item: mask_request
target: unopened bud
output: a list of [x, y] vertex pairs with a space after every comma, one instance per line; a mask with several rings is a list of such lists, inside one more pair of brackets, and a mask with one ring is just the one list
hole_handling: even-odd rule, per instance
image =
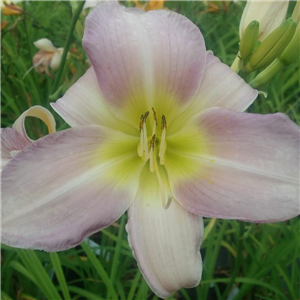
[[297, 23], [299, 23], [300, 21], [300, 1], [297, 1], [292, 14], [291, 18]]
[[249, 62], [246, 64], [245, 69], [246, 72], [250, 72], [267, 67], [270, 63], [280, 56], [291, 40], [293, 36], [296, 29], [297, 24], [290, 18], [284, 22], [276, 29], [259, 45], [250, 58]]
[[292, 39], [288, 45], [280, 56], [279, 59], [287, 66], [295, 62], [299, 58], [300, 54], [300, 22], [297, 26], [296, 30]]
[[240, 54], [240, 58], [244, 60], [251, 55], [257, 44], [258, 37], [259, 31], [259, 22], [257, 21], [253, 21], [251, 22], [250, 22], [243, 34], [242, 39], [241, 39], [239, 48]]
[[268, 82], [278, 73], [285, 67], [284, 63], [283, 63], [278, 59], [274, 60], [269, 66], [256, 76], [249, 84], [252, 87], [256, 89], [262, 85], [266, 84]]
[[258, 21], [260, 26], [258, 40], [262, 42], [262, 41], [286, 19], [286, 15], [289, 4], [289, 1], [260, 1], [248, 0], [244, 10], [241, 18], [239, 32], [240, 30], [240, 41], [242, 38], [245, 30], [250, 22], [254, 20]]

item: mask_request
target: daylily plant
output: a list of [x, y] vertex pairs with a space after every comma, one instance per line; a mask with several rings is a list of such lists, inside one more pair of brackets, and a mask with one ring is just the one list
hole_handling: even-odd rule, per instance
[[33, 66], [39, 74], [45, 72], [48, 76], [52, 77], [52, 76], [49, 71], [48, 67], [50, 66], [52, 70], [57, 70], [60, 64], [62, 56], [63, 50], [63, 48], [56, 48], [50, 40], [46, 38], [42, 38], [34, 42], [35, 47], [39, 49], [39, 51], [34, 55], [33, 60]]
[[203, 216], [233, 219], [256, 222], [273, 222], [287, 220], [299, 214], [299, 127], [282, 114], [260, 115], [243, 113], [257, 97], [257, 92], [244, 82], [241, 78], [206, 49], [203, 37], [197, 26], [180, 14], [164, 10], [145, 12], [128, 10], [116, 3], [100, 3], [87, 16], [83, 44], [93, 66], [52, 106], [72, 128], [45, 136], [22, 150], [10, 160], [2, 172], [2, 242], [13, 247], [59, 251], [78, 245], [88, 236], [112, 224], [127, 210], [129, 218], [127, 226], [129, 241], [141, 272], [151, 288], [158, 296], [165, 298], [180, 288], [197, 286], [201, 278], [202, 266], [199, 249], [203, 234]]

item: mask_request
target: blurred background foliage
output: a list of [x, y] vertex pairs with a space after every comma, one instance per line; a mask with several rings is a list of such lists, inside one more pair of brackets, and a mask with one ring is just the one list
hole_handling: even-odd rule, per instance
[[[1, 299], [34, 300], [86, 299], [91, 300], [112, 299], [131, 300], [158, 299], [148, 287], [136, 265], [127, 241], [127, 234], [124, 228], [128, 215], [124, 215], [120, 220], [108, 228], [96, 234], [76, 248], [58, 253], [15, 249], [2, 244], [1, 257], [2, 279]], [[295, 300], [300, 298], [299, 255], [299, 217], [286, 222], [270, 224], [253, 224], [229, 220], [205, 219], [205, 237], [201, 249], [203, 260], [203, 276], [199, 286], [192, 289], [182, 289], [168, 299], [239, 300], [262, 299]], [[49, 38], [56, 47], [64, 47], [71, 24], [78, 2], [62, 1], [34, 1], [18, 3], [22, 10], [21, 15], [2, 15], [1, 46], [1, 127], [11, 127], [20, 114], [33, 105], [42, 105], [53, 112], [57, 121], [57, 130], [66, 129], [67, 125], [50, 107], [49, 103], [58, 99], [89, 68], [89, 62], [81, 43], [84, 27], [84, 21], [90, 9], [83, 10], [78, 19], [71, 40], [68, 57], [57, 89], [53, 90], [58, 71], [50, 71], [54, 77], [37, 73], [34, 69], [25, 75], [32, 66], [32, 59], [37, 50], [32, 43], [41, 38]], [[238, 29], [245, 2], [171, 1], [164, 4], [166, 8], [180, 13], [186, 16], [200, 28], [204, 36], [207, 49], [213, 51], [224, 63], [231, 65], [237, 53], [239, 40]], [[248, 111], [261, 114], [283, 112], [300, 125], [300, 78], [299, 59], [297, 63], [285, 69], [268, 84], [260, 88], [268, 94], [267, 99], [261, 94]], [[46, 127], [36, 119], [27, 118], [26, 124], [30, 137], [39, 138], [46, 133]], [[124, 5], [135, 6], [133, 1], [123, 1]], [[292, 2], [288, 11], [290, 16], [294, 5]], [[250, 78], [244, 78], [249, 82]]]

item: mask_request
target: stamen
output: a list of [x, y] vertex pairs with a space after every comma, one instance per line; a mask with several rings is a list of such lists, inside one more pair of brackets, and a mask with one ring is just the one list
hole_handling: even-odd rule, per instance
[[142, 114], [141, 116], [139, 125], [140, 131], [140, 141], [138, 150], [138, 154], [141, 158], [143, 154], [143, 149], [144, 151], [143, 146], [143, 120], [144, 116]]
[[[148, 139], [147, 132], [147, 128], [146, 121], [149, 114], [149, 110], [143, 115], [141, 115], [139, 124], [140, 134], [140, 141], [138, 145], [138, 154], [146, 163], [149, 159], [150, 171], [155, 172], [158, 182], [161, 194], [163, 208], [166, 209], [169, 207], [173, 199], [173, 197], [170, 186], [167, 173], [164, 167], [158, 165], [158, 156], [160, 159], [160, 165], [163, 165], [165, 161], [165, 154], [167, 146], [166, 137], [167, 123], [165, 115], [162, 115], [161, 128], [161, 136], [160, 134], [157, 141], [156, 131], [158, 124], [157, 114], [156, 110], [152, 107], [154, 121], [153, 124], [152, 137]], [[159, 147], [156, 146], [159, 144]]]
[[167, 123], [165, 115], [162, 115], [162, 124], [161, 129], [163, 130], [165, 127], [167, 130]]
[[158, 124], [157, 117], [157, 113], [153, 107], [152, 106], [153, 115], [155, 122], [153, 123], [152, 132], [152, 137], [156, 132], [156, 128]]
[[147, 111], [143, 117], [143, 122], [145, 123], [147, 118], [149, 114], [149, 111]]
[[142, 131], [143, 127], [143, 122], [144, 118], [143, 120], [144, 116], [145, 115], [141, 115], [139, 125], [140, 131]]
[[[165, 173], [164, 169], [160, 169], [162, 170], [162, 173], [160, 173], [159, 168], [156, 164], [155, 170], [157, 178], [161, 193], [162, 199], [162, 204], [164, 209], [167, 209], [170, 205], [173, 199], [173, 196], [171, 192], [170, 186], [168, 182], [168, 178], [166, 174]], [[162, 174], [163, 176], [160, 175]]]
[[162, 117], [162, 126], [161, 124], [162, 131], [160, 144], [158, 157], [159, 156], [160, 158], [160, 164], [163, 165], [165, 161], [166, 142], [166, 134], [167, 124], [166, 119], [164, 114]]
[[157, 114], [156, 110], [152, 107], [152, 110], [153, 112], [156, 125], [157, 127], [158, 123], [157, 118]]
[[155, 133], [152, 137], [150, 144], [150, 171], [153, 172], [154, 172], [155, 168], [156, 161], [156, 157], [154, 148], [156, 139], [155, 135]]
[[147, 160], [149, 156], [147, 155], [149, 155], [148, 150], [148, 146], [147, 131], [146, 120], [149, 114], [149, 111], [147, 111], [143, 117], [143, 141], [144, 147], [143, 147], [144, 149], [143, 150], [145, 154], [145, 160]]

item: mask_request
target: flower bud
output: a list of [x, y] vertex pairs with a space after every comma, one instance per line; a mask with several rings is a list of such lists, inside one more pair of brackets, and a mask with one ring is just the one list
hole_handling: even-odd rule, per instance
[[285, 20], [288, 7], [290, 1], [271, 1], [257, 2], [252, 0], [248, 0], [243, 13], [240, 24], [240, 40], [241, 40], [246, 29], [249, 23], [254, 20], [257, 20], [260, 24], [258, 40], [262, 41]]
[[300, 22], [297, 26], [296, 30], [292, 39], [288, 45], [280, 56], [279, 59], [287, 66], [291, 64], [297, 60], [299, 58], [300, 54]]
[[277, 59], [272, 63], [264, 70], [260, 73], [249, 83], [251, 87], [255, 88], [256, 89], [260, 86], [268, 82], [278, 73], [285, 67], [284, 63], [283, 63], [278, 59]]
[[260, 69], [267, 67], [270, 63], [280, 56], [283, 51], [287, 46], [291, 40], [295, 32], [297, 25], [291, 18], [284, 22], [276, 29], [259, 45], [250, 58], [249, 62], [246, 64], [245, 69], [246, 72], [251, 72], [255, 70]]
[[271, 79], [285, 67], [295, 62], [299, 58], [300, 54], [300, 24], [298, 24], [296, 30], [292, 39], [279, 58], [278, 58], [272, 63], [264, 70], [255, 77], [250, 83], [250, 84], [253, 88], [257, 88], [271, 80]]
[[259, 29], [259, 22], [257, 21], [252, 21], [247, 27], [242, 37], [239, 48], [240, 54], [240, 58], [244, 60], [245, 59], [251, 55], [253, 51], [256, 46], [258, 37]]
[[291, 17], [298, 25], [300, 21], [300, 1], [297, 1], [293, 11], [293, 13]]

